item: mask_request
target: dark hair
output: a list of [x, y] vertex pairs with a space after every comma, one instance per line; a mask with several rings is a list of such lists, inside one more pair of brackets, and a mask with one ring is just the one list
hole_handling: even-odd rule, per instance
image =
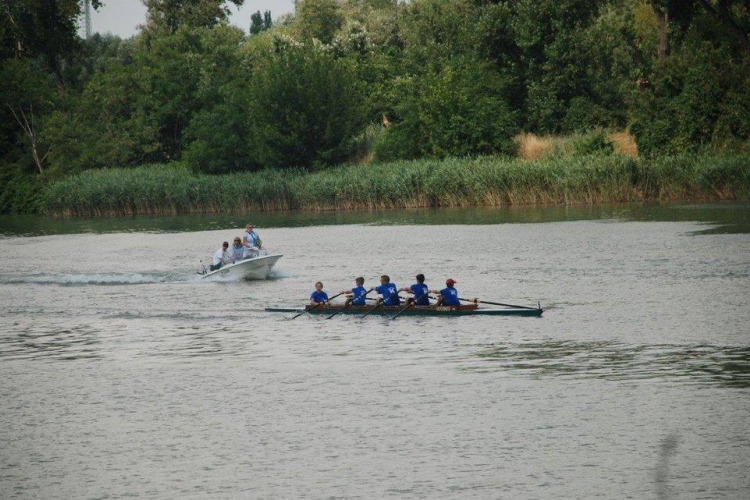
[[222, 244], [222, 246], [229, 246], [229, 243], [226, 241], [225, 240]]
[[357, 277], [355, 280], [356, 283], [362, 285], [360, 284], [364, 284], [364, 280], [365, 281], [363, 277]]
[[423, 283], [425, 279], [425, 277], [424, 275], [420, 273], [421, 274], [416, 275], [416, 278], [419, 283]]
[[381, 278], [381, 280], [385, 280], [386, 282], [390, 282], [390, 279], [388, 275], [382, 275]]

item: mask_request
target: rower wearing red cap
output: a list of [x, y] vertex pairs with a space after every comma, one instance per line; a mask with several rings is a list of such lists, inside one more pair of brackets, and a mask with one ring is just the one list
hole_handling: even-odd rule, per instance
[[452, 306], [459, 306], [460, 304], [457, 290], [454, 288], [455, 280], [451, 278], [446, 280], [446, 288], [438, 291], [436, 290], [430, 290], [431, 293], [439, 294], [437, 302], [437, 305]]

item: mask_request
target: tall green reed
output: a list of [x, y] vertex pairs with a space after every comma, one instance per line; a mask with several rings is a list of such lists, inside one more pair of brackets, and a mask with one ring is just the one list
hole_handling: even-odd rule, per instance
[[212, 213], [230, 211], [377, 209], [437, 206], [495, 206], [515, 204], [592, 203], [656, 200], [705, 199], [750, 199], [750, 154], [729, 156], [685, 155], [642, 160], [625, 155], [598, 152], [593, 154], [553, 155], [530, 161], [504, 157], [456, 158], [433, 160], [402, 161], [383, 164], [346, 165], [310, 173], [296, 169], [272, 170], [216, 176], [195, 174], [177, 165], [147, 165], [133, 169], [91, 170], [59, 181], [49, 186], [44, 201], [46, 210], [51, 214], [70, 215]]

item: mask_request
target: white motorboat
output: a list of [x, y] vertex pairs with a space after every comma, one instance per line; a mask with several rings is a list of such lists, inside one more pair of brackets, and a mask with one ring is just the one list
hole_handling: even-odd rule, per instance
[[242, 260], [235, 263], [226, 265], [217, 270], [208, 272], [207, 273], [204, 267], [202, 277], [204, 279], [217, 278], [231, 280], [238, 280], [242, 279], [249, 280], [264, 280], [270, 276], [274, 264], [283, 256], [280, 254], [268, 254]]

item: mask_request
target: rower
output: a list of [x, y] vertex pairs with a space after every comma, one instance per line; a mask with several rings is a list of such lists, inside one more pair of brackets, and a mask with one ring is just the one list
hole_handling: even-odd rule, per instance
[[400, 288], [398, 292], [402, 291], [413, 294], [415, 296], [407, 299], [407, 303], [415, 302], [415, 305], [430, 305], [429, 298], [429, 291], [428, 287], [424, 282], [426, 277], [421, 273], [416, 276], [417, 283], [413, 284], [409, 287]]
[[328, 301], [328, 297], [327, 293], [323, 291], [323, 283], [319, 281], [315, 283], [315, 291], [311, 293], [310, 298], [310, 306], [317, 306], [325, 303]]
[[400, 298], [398, 294], [398, 289], [395, 283], [391, 283], [388, 275], [382, 275], [380, 279], [381, 285], [370, 289], [370, 291], [375, 290], [381, 295], [381, 302], [387, 306], [396, 306], [400, 305]]
[[450, 278], [446, 280], [446, 288], [439, 290], [431, 290], [432, 293], [439, 294], [438, 298], [437, 305], [454, 306], [459, 306], [460, 304], [458, 293], [454, 286], [456, 282], [454, 279]]
[[355, 287], [350, 290], [345, 290], [340, 293], [346, 294], [347, 298], [346, 305], [350, 304], [356, 306], [364, 306], [366, 303], [366, 296], [369, 292], [363, 287], [365, 281], [363, 277], [357, 277], [355, 280], [356, 287]]

